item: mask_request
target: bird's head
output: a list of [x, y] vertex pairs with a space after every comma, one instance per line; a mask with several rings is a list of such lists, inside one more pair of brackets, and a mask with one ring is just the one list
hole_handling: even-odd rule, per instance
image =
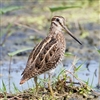
[[64, 17], [60, 16], [54, 16], [51, 21], [51, 27], [55, 29], [55, 30], [62, 31], [63, 29], [73, 38], [80, 44], [82, 45], [82, 43], [69, 31], [65, 24], [66, 21], [65, 21]]

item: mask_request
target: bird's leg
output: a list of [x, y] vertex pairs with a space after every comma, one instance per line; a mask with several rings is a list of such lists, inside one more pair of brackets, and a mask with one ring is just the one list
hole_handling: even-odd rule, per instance
[[48, 73], [49, 77], [48, 87], [50, 91], [52, 96], [54, 96], [54, 95], [51, 85], [51, 77], [50, 73]]
[[45, 81], [46, 79], [46, 73], [44, 73], [44, 87], [48, 86], [47, 85]]
[[37, 81], [37, 77], [34, 77], [34, 81], [36, 86], [36, 96], [38, 92], [38, 86]]

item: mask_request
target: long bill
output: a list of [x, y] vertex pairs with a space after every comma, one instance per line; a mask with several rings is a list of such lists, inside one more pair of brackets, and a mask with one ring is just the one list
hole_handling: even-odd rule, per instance
[[68, 29], [66, 26], [64, 28], [71, 37], [75, 39], [78, 43], [82, 45], [82, 43], [74, 36], [73, 35]]

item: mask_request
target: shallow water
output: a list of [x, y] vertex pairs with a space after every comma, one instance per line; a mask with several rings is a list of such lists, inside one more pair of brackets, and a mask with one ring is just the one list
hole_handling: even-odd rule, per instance
[[[25, 61], [23, 61], [23, 58], [21, 61], [16, 63], [14, 62], [11, 63], [11, 67], [10, 74], [9, 76], [9, 62], [3, 63], [1, 67], [1, 75], [0, 79], [1, 87], [2, 89], [2, 79], [5, 84], [8, 92], [14, 92], [14, 89], [13, 82], [15, 85], [20, 91], [33, 87], [34, 83], [34, 81], [35, 80], [31, 79], [27, 82], [21, 85], [19, 83], [21, 78], [21, 74], [26, 64], [25, 65]], [[97, 88], [96, 87], [98, 83], [99, 77], [99, 63], [95, 61], [91, 61], [93, 60], [89, 61], [90, 62], [83, 64], [83, 61], [82, 63], [82, 61], [78, 61], [77, 65], [76, 63], [76, 67], [77, 67], [82, 64], [82, 68], [76, 73], [79, 79], [86, 81], [89, 81], [89, 85], [91, 85], [92, 83], [93, 88]], [[53, 75], [54, 78], [56, 73], [56, 77], [58, 73], [59, 74], [62, 68], [67, 68], [65, 69], [68, 70], [69, 70], [72, 64], [71, 65], [71, 61], [65, 61], [64, 63], [64, 67], [62, 67], [62, 64], [59, 65], [56, 69], [52, 71]], [[44, 76], [43, 74], [38, 77], [41, 78], [42, 78], [43, 80]], [[78, 82], [77, 81], [77, 80], [74, 79], [74, 81]], [[70, 71], [72, 72], [73, 70], [71, 69]], [[70, 75], [69, 73], [68, 75]]]

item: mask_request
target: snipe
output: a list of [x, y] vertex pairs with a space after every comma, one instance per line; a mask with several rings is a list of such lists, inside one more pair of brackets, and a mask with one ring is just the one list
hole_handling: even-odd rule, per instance
[[61, 16], [54, 16], [51, 21], [51, 25], [50, 29], [49, 34], [44, 40], [34, 47], [34, 48], [30, 54], [29, 58], [28, 59], [26, 67], [23, 72], [22, 75], [23, 75], [21, 80], [20, 83], [21, 84], [22, 84], [31, 78], [34, 77], [35, 82], [35, 84], [37, 80], [37, 76], [56, 67], [58, 64], [62, 59], [63, 58], [66, 46], [65, 37], [64, 39], [63, 33], [63, 29], [67, 31], [68, 34], [72, 37], [80, 44], [81, 44], [72, 34], [67, 28], [65, 25], [65, 19]]

